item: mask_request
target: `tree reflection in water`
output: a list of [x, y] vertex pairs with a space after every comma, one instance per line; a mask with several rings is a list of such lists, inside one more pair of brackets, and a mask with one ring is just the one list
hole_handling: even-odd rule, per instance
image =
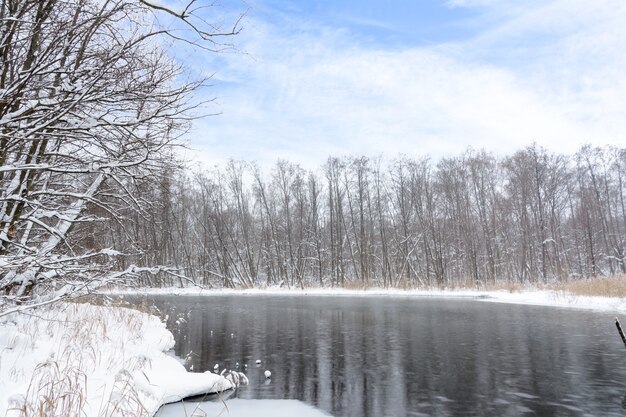
[[[438, 416], [497, 416], [530, 413], [545, 416], [600, 415], [621, 417], [626, 377], [626, 356], [614, 332], [613, 318], [608, 315], [576, 310], [487, 303], [480, 301], [419, 298], [393, 298], [237, 296], [161, 297], [153, 300], [161, 310], [170, 312], [168, 324], [177, 338], [176, 353], [183, 357], [193, 350], [191, 361], [195, 371], [211, 369], [216, 362], [223, 368], [234, 368], [236, 362], [246, 364], [250, 385], [237, 391], [234, 396], [246, 399], [297, 399], [315, 406], [337, 417], [433, 415]], [[272, 382], [266, 385], [265, 368], [272, 371]], [[258, 358], [264, 362], [260, 369], [253, 365]], [[183, 313], [186, 321], [175, 321]]]

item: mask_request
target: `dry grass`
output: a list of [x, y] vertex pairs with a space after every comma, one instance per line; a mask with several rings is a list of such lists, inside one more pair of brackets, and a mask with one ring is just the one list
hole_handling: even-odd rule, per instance
[[[401, 282], [392, 289], [411, 290], [416, 289], [431, 290], [429, 289], [446, 290], [467, 290], [490, 291], [506, 291], [510, 293], [519, 293], [530, 289], [537, 290], [550, 290], [563, 292], [578, 296], [592, 296], [615, 297], [626, 298], [626, 275], [618, 275], [614, 276], [590, 278], [550, 284], [534, 283], [530, 286], [517, 282], [511, 281], [476, 283], [470, 279], [459, 282], [446, 284], [445, 286], [423, 287], [409, 285], [405, 285]], [[351, 290], [367, 290], [370, 286], [360, 281], [355, 282], [347, 282], [345, 288]]]
[[120, 295], [113, 296], [104, 294], [90, 294], [76, 298], [73, 302], [80, 304], [87, 304], [96, 306], [111, 307], [117, 307], [122, 309], [119, 311], [124, 311], [123, 309], [127, 309], [134, 310], [156, 316], [161, 316], [161, 312], [149, 301], [147, 299], [131, 302], [127, 301], [125, 297]]
[[510, 293], [515, 293], [523, 291], [528, 288], [518, 282], [506, 281], [508, 282], [488, 283], [484, 283], [470, 288], [475, 288], [482, 291], [506, 291]]
[[99, 412], [99, 417], [116, 417], [121, 416], [144, 417], [148, 417], [149, 413], [140, 401], [138, 392], [135, 388], [132, 375], [128, 371], [118, 372], [115, 378], [115, 383], [109, 399], [105, 404], [103, 409]]
[[[491, 291], [496, 291], [521, 292], [529, 288], [517, 282], [477, 283], [470, 279], [464, 281], [439, 285], [435, 284], [431, 285], [421, 285], [403, 279], [397, 281], [391, 286], [386, 288], [393, 290], [401, 290], [405, 291], [420, 290], [468, 290]], [[360, 281], [346, 281], [343, 287], [336, 287], [342, 289], [360, 291], [365, 291], [373, 288], [380, 289], [381, 285], [366, 282]], [[536, 285], [533, 288], [548, 289], [550, 288], [541, 288]]]
[[[563, 292], [578, 296], [592, 296], [615, 297], [626, 298], [626, 275], [617, 275], [615, 276], [583, 279], [567, 282], [560, 282], [552, 284], [544, 284], [538, 283], [532, 284], [532, 289], [541, 290], [551, 290]], [[522, 292], [529, 289], [529, 287], [517, 282], [505, 282], [487, 283], [475, 285], [468, 281], [468, 282], [455, 285], [449, 285], [442, 289], [473, 289], [483, 291], [507, 291], [511, 293]]]
[[51, 360], [38, 365], [33, 376], [26, 395], [26, 400], [20, 407], [20, 416], [55, 416], [80, 417], [86, 400], [86, 376], [80, 369], [69, 364]]
[[[87, 384], [86, 372], [95, 365], [95, 351], [89, 343], [89, 339], [86, 330], [90, 327], [69, 318], [72, 314], [62, 314], [60, 306], [51, 306], [44, 311], [36, 310], [27, 316], [26, 321], [20, 321], [21, 333], [28, 336], [33, 346], [41, 339], [53, 341], [57, 350], [45, 361], [40, 363], [35, 367], [26, 393], [22, 401], [14, 402], [10, 409], [21, 417], [63, 416], [76, 417], [82, 416], [87, 396], [86, 390]], [[55, 339], [54, 335], [59, 332], [63, 332], [62, 337]]]
[[568, 292], [575, 295], [582, 296], [625, 297], [626, 299], [626, 275], [616, 275], [618, 276], [604, 277], [600, 277], [585, 279], [563, 283], [555, 284], [553, 290]]
[[346, 281], [343, 288], [349, 290], [366, 290], [370, 288], [372, 286], [367, 283], [363, 281], [359, 280], [354, 280], [356, 281]]
[[[140, 370], [146, 365], [138, 358], [124, 356], [124, 345], [116, 346], [114, 354], [103, 354], [100, 345], [111, 340], [112, 336], [123, 328], [131, 335], [140, 335], [143, 323], [141, 315], [127, 308], [108, 308], [96, 307], [84, 309], [72, 303], [55, 305], [35, 310], [19, 321], [20, 332], [27, 336], [33, 345], [39, 340], [46, 340], [52, 350], [49, 358], [35, 367], [25, 396], [10, 402], [9, 407], [13, 415], [24, 417], [63, 417], [84, 416], [87, 402], [87, 376], [97, 368], [110, 370], [123, 369], [117, 374], [109, 395], [104, 396], [102, 404], [91, 404], [91, 410], [95, 407], [101, 417], [127, 416], [132, 417], [147, 417], [149, 413], [142, 404], [129, 371], [136, 369]], [[19, 378], [25, 371], [15, 364], [9, 374]]]

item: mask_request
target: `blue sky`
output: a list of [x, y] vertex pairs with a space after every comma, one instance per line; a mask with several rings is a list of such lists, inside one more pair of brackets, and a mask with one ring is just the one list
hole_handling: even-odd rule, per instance
[[312, 25], [345, 28], [372, 46], [383, 48], [394, 48], [411, 47], [461, 39], [476, 33], [476, 18], [480, 16], [480, 11], [473, 8], [451, 7], [440, 1], [428, 0], [349, 1], [345, 0], [296, 1], [268, 0], [257, 4], [255, 11], [257, 15], [268, 21], [277, 23], [281, 20], [308, 20]]
[[189, 136], [189, 157], [205, 165], [220, 164], [229, 158], [255, 160], [268, 167], [278, 158], [285, 158], [309, 168], [321, 165], [328, 156], [357, 155], [394, 157], [401, 153], [414, 156], [430, 155], [434, 158], [459, 154], [469, 146], [505, 155], [534, 142], [558, 152], [574, 152], [582, 143], [626, 145], [626, 34], [626, 2], [619, 0], [421, 0], [358, 1], [250, 0], [246, 3], [234, 0], [220, 9], [226, 23], [230, 13], [248, 9], [241, 34], [232, 39], [240, 52], [215, 55], [198, 52], [186, 60], [199, 72], [214, 74], [213, 86], [204, 93], [216, 99], [211, 110], [221, 114], [196, 122]]

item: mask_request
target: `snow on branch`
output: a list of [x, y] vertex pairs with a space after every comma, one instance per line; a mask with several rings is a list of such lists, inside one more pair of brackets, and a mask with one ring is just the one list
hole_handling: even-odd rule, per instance
[[[207, 84], [207, 78], [189, 79], [185, 67], [168, 55], [160, 38], [169, 43], [173, 38], [211, 50], [239, 31], [240, 17], [236, 19], [231, 30], [224, 31], [206, 21], [211, 3], [192, 0], [178, 13], [152, 0], [116, 0], [108, 2], [97, 0], [21, 0], [2, 12], [0, 27], [3, 38], [0, 46], [0, 187], [0, 303], [35, 304], [66, 298], [69, 293], [80, 293], [119, 279], [137, 278], [154, 273], [177, 273], [166, 268], [151, 269], [150, 265], [165, 264], [149, 257], [156, 249], [142, 246], [138, 238], [141, 232], [139, 222], [149, 221], [161, 204], [158, 200], [143, 197], [145, 189], [158, 189], [164, 173], [177, 167], [174, 151], [192, 119], [199, 116], [203, 101], [195, 98], [194, 93]], [[143, 266], [131, 266], [125, 253], [133, 253]], [[173, 17], [166, 28], [156, 14], [163, 13]], [[177, 33], [182, 25], [187, 29], [183, 38]]]

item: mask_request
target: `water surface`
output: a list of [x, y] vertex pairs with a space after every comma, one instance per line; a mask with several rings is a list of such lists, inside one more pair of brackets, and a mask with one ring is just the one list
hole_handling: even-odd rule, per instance
[[[419, 298], [293, 296], [169, 296], [150, 298], [168, 318], [168, 326], [176, 338], [176, 355], [189, 358], [194, 371], [213, 370], [216, 363], [221, 368], [245, 370], [251, 385], [236, 390], [229, 398], [250, 399], [297, 399], [337, 417], [426, 416], [626, 416], [626, 350], [619, 339], [611, 315], [571, 309], [490, 303], [474, 300]], [[272, 380], [266, 380], [263, 373], [266, 369], [272, 372]], [[260, 368], [255, 365], [256, 359], [263, 360]]]

